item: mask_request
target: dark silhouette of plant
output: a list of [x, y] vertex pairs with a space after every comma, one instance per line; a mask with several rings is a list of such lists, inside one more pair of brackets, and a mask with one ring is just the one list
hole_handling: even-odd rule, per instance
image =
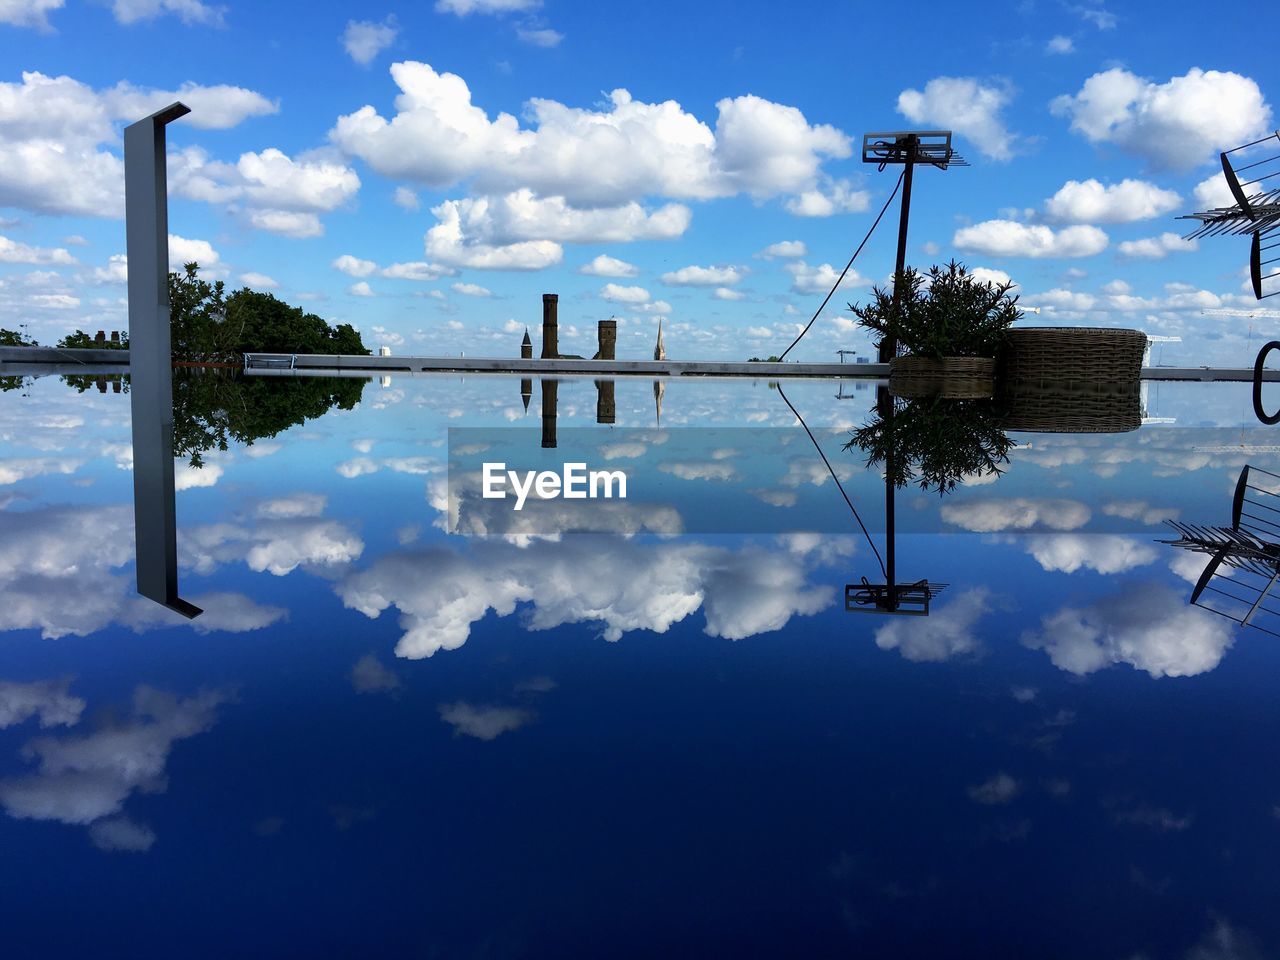
[[928, 280], [913, 268], [906, 269], [899, 280], [903, 296], [896, 303], [893, 290], [874, 286], [871, 301], [863, 306], [849, 305], [859, 324], [872, 332], [876, 345], [890, 335], [897, 340], [900, 354], [933, 357], [994, 357], [1005, 340], [1008, 328], [1021, 317], [1016, 298], [1007, 295], [1013, 283], [995, 284], [977, 279], [953, 259], [945, 268], [934, 266], [929, 269]]
[[24, 338], [21, 333], [9, 330], [4, 328], [0, 328], [0, 346], [33, 346], [37, 345], [35, 340]]
[[227, 295], [222, 280], [211, 283], [198, 277], [198, 263], [184, 264], [184, 273], [169, 273], [172, 352], [174, 356], [187, 360], [230, 360], [249, 352], [337, 355], [369, 355], [357, 331], [348, 323], [332, 327], [321, 317], [290, 305], [272, 295], [244, 288]]
[[109, 340], [98, 340], [81, 330], [77, 328], [73, 333], [65, 336], [58, 341], [57, 347], [63, 349], [82, 349], [86, 348], [101, 349], [112, 349], [117, 350], [128, 349], [128, 337], [127, 332], [123, 333], [120, 340], [115, 341]]
[[198, 262], [185, 263], [183, 273], [169, 272], [168, 279], [171, 349], [173, 356], [186, 360], [215, 360], [234, 354], [234, 344], [226, 320], [226, 308], [223, 281], [209, 282], [198, 277]]
[[895, 412], [888, 421], [877, 413], [874, 419], [854, 432], [843, 449], [861, 448], [867, 455], [867, 467], [884, 466], [887, 479], [900, 489], [913, 481], [924, 490], [936, 490], [940, 495], [951, 492], [957, 483], [966, 478], [1003, 474], [1001, 465], [1009, 462], [1008, 452], [1016, 445], [1001, 429], [994, 402], [988, 399], [951, 399], [935, 397], [895, 402]]
[[345, 410], [353, 409], [360, 401], [367, 380], [362, 378], [267, 378], [245, 377], [237, 371], [201, 369], [175, 371], [173, 385], [174, 409], [174, 454], [176, 458], [186, 457], [194, 468], [203, 466], [205, 453], [215, 449], [225, 451], [232, 442], [251, 445], [255, 440], [272, 437], [292, 427], [321, 416], [335, 406]]
[[102, 383], [113, 383], [117, 381], [122, 381], [122, 388], [120, 392], [127, 395], [130, 391], [130, 380], [128, 374], [108, 374], [104, 375], [63, 375], [59, 378], [68, 386], [80, 393], [84, 393]]

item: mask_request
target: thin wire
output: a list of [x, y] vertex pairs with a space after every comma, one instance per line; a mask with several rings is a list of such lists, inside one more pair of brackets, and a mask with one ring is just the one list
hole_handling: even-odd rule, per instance
[[779, 361], [785, 360], [787, 355], [809, 330], [836, 291], [848, 272], [857, 257], [874, 232], [897, 193], [902, 183], [905, 173], [905, 167], [892, 192], [871, 227], [822, 303], [809, 322], [788, 348], [779, 356]]
[[828, 460], [824, 452], [803, 418], [785, 395], [779, 383], [777, 387], [778, 392], [793, 414], [801, 424], [827, 468], [838, 489], [848, 505], [863, 534], [871, 548], [880, 566], [882, 573], [887, 577], [883, 561], [875, 544], [862, 521], [856, 509], [844, 489], [842, 484]]

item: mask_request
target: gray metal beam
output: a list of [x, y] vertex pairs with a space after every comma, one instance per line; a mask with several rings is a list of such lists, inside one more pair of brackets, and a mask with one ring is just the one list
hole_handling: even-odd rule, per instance
[[203, 612], [178, 596], [175, 487], [173, 457], [173, 416], [170, 317], [168, 290], [168, 235], [165, 125], [191, 111], [179, 101], [124, 129], [129, 324], [134, 496], [138, 593], [190, 619]]

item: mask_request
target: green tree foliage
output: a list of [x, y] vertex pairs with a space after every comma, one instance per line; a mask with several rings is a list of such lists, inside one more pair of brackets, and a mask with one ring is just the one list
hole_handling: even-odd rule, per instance
[[130, 393], [130, 382], [128, 374], [106, 374], [104, 375], [64, 375], [60, 377], [63, 383], [80, 393], [96, 388], [101, 383], [112, 384], [117, 381], [122, 382], [121, 393], [126, 394]]
[[21, 333], [9, 330], [4, 328], [0, 328], [0, 346], [32, 346], [37, 345], [35, 341], [23, 337]]
[[227, 360], [247, 352], [336, 355], [369, 355], [358, 333], [349, 323], [332, 327], [321, 317], [290, 305], [270, 294], [257, 292], [246, 287], [227, 295], [222, 281], [211, 283], [200, 278], [197, 263], [187, 263], [183, 273], [169, 273], [173, 355], [189, 360]]
[[250, 445], [256, 440], [275, 436], [292, 427], [321, 416], [334, 407], [349, 411], [359, 403], [367, 380], [354, 378], [283, 378], [245, 377], [234, 371], [201, 369], [175, 371], [173, 388], [174, 404], [174, 456], [188, 458], [192, 466], [203, 467], [205, 453], [211, 450], [226, 450], [231, 443]]
[[77, 329], [74, 333], [67, 335], [58, 341], [57, 347], [64, 349], [79, 349], [83, 348], [104, 349], [114, 349], [119, 350], [128, 348], [128, 339], [127, 332], [122, 335], [120, 341], [113, 341], [109, 339], [99, 341], [82, 330]]
[[211, 283], [198, 277], [198, 263], [185, 263], [183, 273], [169, 272], [168, 279], [171, 349], [174, 356], [189, 360], [214, 360], [234, 353], [234, 347], [225, 320], [224, 284], [221, 280]]
[[978, 280], [953, 259], [945, 269], [934, 265], [929, 272], [929, 282], [912, 267], [904, 271], [897, 284], [905, 292], [897, 302], [892, 289], [874, 288], [871, 301], [863, 306], [848, 305], [860, 325], [872, 332], [877, 347], [887, 336], [898, 340], [899, 352], [914, 356], [943, 357], [994, 357], [1006, 339], [1008, 328], [1021, 317], [1016, 298], [1008, 296], [1012, 282], [998, 285]]
[[343, 354], [369, 355], [370, 351], [365, 348], [357, 331], [350, 324], [341, 324], [333, 328], [321, 317], [291, 306], [268, 293], [260, 293], [244, 288], [226, 299], [226, 323], [235, 333], [236, 352], [265, 352], [332, 355]]

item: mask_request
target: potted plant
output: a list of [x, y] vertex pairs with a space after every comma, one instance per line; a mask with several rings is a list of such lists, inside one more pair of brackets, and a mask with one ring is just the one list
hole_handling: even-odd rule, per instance
[[946, 267], [931, 266], [927, 277], [910, 267], [897, 277], [894, 291], [874, 287], [871, 300], [863, 306], [848, 305], [860, 325], [871, 331], [877, 347], [887, 338], [897, 343], [897, 355], [891, 362], [891, 389], [898, 396], [946, 396], [954, 398], [990, 397], [997, 358], [1011, 325], [1021, 317], [1016, 296], [1008, 295], [1013, 282], [998, 284], [980, 280], [953, 259]]

